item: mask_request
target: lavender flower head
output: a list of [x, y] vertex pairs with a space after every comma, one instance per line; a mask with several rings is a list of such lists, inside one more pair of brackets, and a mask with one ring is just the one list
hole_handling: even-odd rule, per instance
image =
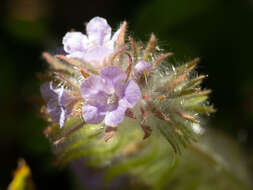
[[85, 35], [80, 32], [67, 32], [63, 39], [64, 50], [68, 53], [67, 57], [80, 59], [90, 64], [95, 68], [101, 68], [107, 64], [107, 57], [114, 52], [114, 46], [120, 32], [120, 29], [116, 31], [114, 35], [111, 38], [111, 28], [105, 19], [100, 17], [95, 17], [89, 21], [86, 27], [87, 35]]
[[[77, 120], [81, 123], [75, 128], [78, 129], [82, 126], [99, 126], [104, 129], [105, 141], [111, 138], [114, 134], [111, 130], [115, 130], [117, 126], [124, 125], [127, 118], [144, 132], [143, 138], [148, 138], [153, 130], [158, 130], [168, 141], [172, 146], [175, 152], [179, 152], [181, 146], [195, 140], [194, 135], [194, 126], [199, 125], [199, 117], [201, 113], [209, 113], [215, 111], [206, 101], [210, 92], [209, 90], [201, 90], [200, 83], [206, 77], [203, 75], [197, 76], [196, 73], [192, 76], [192, 72], [200, 59], [195, 59], [180, 66], [173, 66], [172, 63], [166, 61], [172, 54], [171, 52], [163, 53], [157, 47], [157, 42], [156, 37], [152, 34], [149, 41], [145, 47], [140, 43], [137, 42], [130, 36], [126, 39], [126, 22], [112, 35], [112, 30], [105, 19], [100, 17], [95, 17], [88, 22], [86, 26], [87, 35], [80, 32], [68, 32], [63, 38], [63, 47], [67, 55], [58, 55], [52, 56], [47, 53], [42, 54], [51, 65], [49, 76], [43, 77], [50, 81], [42, 85], [41, 90], [42, 95], [47, 104], [47, 110], [45, 114], [51, 119], [52, 123], [58, 123], [62, 131], [69, 130], [72, 134], [74, 126], [66, 123]], [[169, 139], [175, 136], [181, 140], [175, 141]]]
[[81, 85], [81, 91], [82, 95], [85, 100], [82, 111], [83, 111], [83, 116], [86, 122], [89, 123], [96, 124], [101, 123], [105, 118], [105, 124], [108, 126], [116, 126], [123, 121], [127, 108], [133, 108], [141, 96], [140, 90], [137, 84], [132, 80], [126, 82], [127, 74], [120, 69], [116, 66], [108, 66], [101, 71], [99, 75], [90, 77], [84, 81]]
[[[180, 65], [174, 65], [170, 60], [171, 52], [165, 53], [158, 47], [156, 36], [152, 34], [147, 44], [136, 41], [126, 33], [127, 23], [123, 22], [118, 30], [111, 36], [112, 30], [105, 19], [100, 17], [95, 17], [86, 24], [86, 35], [80, 32], [68, 32], [63, 38], [63, 48], [66, 54], [52, 55], [48, 53], [42, 54], [51, 67], [46, 75], [41, 74], [41, 79], [48, 81], [41, 86], [41, 93], [46, 105], [41, 108], [42, 116], [50, 123], [44, 132], [54, 145], [53, 149], [57, 156], [57, 163], [64, 164], [74, 159], [85, 158], [85, 164], [107, 170], [109, 175], [103, 179], [106, 183], [111, 179], [126, 172], [136, 179], [140, 176], [141, 183], [145, 183], [144, 188], [154, 187], [160, 189], [159, 183], [168, 184], [164, 177], [176, 165], [173, 153], [180, 153], [182, 149], [196, 140], [196, 136], [201, 135], [200, 114], [208, 114], [215, 111], [207, 101], [210, 90], [202, 90], [200, 84], [206, 75], [198, 75], [194, 70], [199, 61], [198, 58]], [[149, 169], [150, 162], [155, 166]], [[140, 184], [133, 181], [129, 178], [132, 184]], [[154, 176], [154, 169], [158, 175]], [[102, 187], [109, 188], [108, 184]], [[173, 161], [173, 165], [167, 164]]]

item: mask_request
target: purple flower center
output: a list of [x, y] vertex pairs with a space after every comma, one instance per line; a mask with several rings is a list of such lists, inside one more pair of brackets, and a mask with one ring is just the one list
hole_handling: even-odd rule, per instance
[[107, 104], [110, 105], [117, 103], [119, 99], [119, 98], [115, 93], [111, 95], [107, 98]]

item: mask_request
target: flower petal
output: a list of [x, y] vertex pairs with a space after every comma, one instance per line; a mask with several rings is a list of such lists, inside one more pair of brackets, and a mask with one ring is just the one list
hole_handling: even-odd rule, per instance
[[59, 122], [60, 114], [61, 114], [61, 110], [57, 102], [58, 101], [54, 101], [52, 98], [47, 104], [47, 109], [48, 113], [50, 116], [53, 122]]
[[100, 46], [89, 49], [83, 56], [82, 55], [84, 61], [85, 61], [91, 65], [93, 67], [99, 69], [104, 67], [106, 63], [106, 57], [108, 57], [113, 52], [112, 50], [105, 47]]
[[104, 43], [106, 41], [110, 40], [111, 36], [111, 28], [108, 24], [106, 20], [106, 19], [99, 17], [94, 17], [96, 18], [91, 19], [87, 25], [86, 28], [89, 40], [97, 45], [101, 45], [101, 47]]
[[74, 52], [70, 54], [69, 54], [65, 57], [72, 58], [79, 59], [83, 60], [84, 54], [84, 52], [83, 52], [78, 51]]
[[72, 53], [79, 52], [84, 52], [88, 44], [88, 40], [86, 35], [85, 35], [80, 32], [68, 32], [68, 34], [67, 32], [63, 38], [64, 51], [71, 54]]
[[60, 114], [58, 122], [59, 122], [60, 127], [61, 129], [64, 125], [66, 120], [69, 115], [70, 114], [67, 114], [63, 107], [60, 107]]
[[62, 87], [63, 88], [55, 88], [54, 89], [52, 81], [48, 83], [44, 83], [41, 87], [41, 92], [44, 99], [48, 102], [47, 105], [47, 110], [53, 122], [59, 122], [61, 128], [62, 126], [63, 128], [66, 119], [71, 115], [73, 107], [76, 102], [76, 100], [73, 96], [69, 95], [67, 91]]
[[124, 120], [125, 112], [127, 108], [123, 106], [118, 106], [117, 109], [116, 109], [112, 111], [107, 113], [105, 117], [105, 124], [108, 126], [116, 126]]
[[53, 99], [57, 100], [57, 95], [55, 91], [54, 92], [53, 83], [51, 82], [47, 82], [43, 84], [42, 84], [40, 88], [41, 94], [42, 96], [45, 101], [48, 101], [53, 98]]
[[115, 85], [117, 85], [117, 83], [123, 82], [126, 78], [127, 77], [126, 73], [122, 71], [119, 67], [115, 66], [109, 66], [105, 68], [100, 72], [100, 76], [106, 80], [106, 81], [111, 83]]
[[92, 105], [86, 104], [84, 104], [82, 108], [83, 117], [86, 122], [90, 124], [98, 124], [102, 122], [104, 120], [105, 114], [104, 110], [98, 107]]
[[105, 42], [104, 46], [108, 48], [113, 50], [114, 48], [115, 43], [117, 40], [119, 36], [121, 29], [120, 27], [114, 34], [111, 39], [112, 40], [110, 40], [106, 42]]
[[71, 112], [70, 110], [72, 109], [66, 109], [58, 104], [55, 100], [52, 99], [48, 102], [47, 107], [48, 113], [50, 116], [52, 120], [52, 121], [56, 123], [59, 122], [60, 126], [61, 129], [63, 127], [68, 116], [69, 116]]
[[62, 86], [61, 91], [58, 96], [58, 105], [63, 108], [66, 112], [66, 116], [68, 116], [72, 113], [72, 109], [75, 104], [77, 103], [77, 99], [73, 96], [69, 94], [67, 90], [65, 90]]
[[112, 42], [114, 42], [118, 39], [120, 32], [122, 28], [120, 27], [114, 34], [111, 39]]
[[147, 62], [143, 61], [139, 61], [135, 66], [134, 68], [137, 73], [138, 77], [140, 77], [143, 73], [145, 71], [149, 71], [151, 68], [151, 64], [150, 64]]
[[124, 97], [121, 99], [124, 100], [127, 107], [132, 108], [137, 102], [140, 98], [141, 96], [141, 92], [139, 86], [132, 80], [130, 81], [128, 81], [125, 86], [124, 93]]
[[81, 89], [81, 93], [83, 97], [88, 99], [93, 96], [95, 96], [101, 91], [104, 89], [105, 83], [101, 77], [99, 76], [95, 76], [93, 75], [91, 76], [85, 80], [84, 81], [81, 85], [80, 87]]
[[108, 95], [107, 93], [103, 91], [100, 91], [94, 95], [90, 96], [86, 99], [86, 104], [92, 105], [93, 106], [100, 107], [101, 111], [102, 109], [105, 110], [106, 108]]

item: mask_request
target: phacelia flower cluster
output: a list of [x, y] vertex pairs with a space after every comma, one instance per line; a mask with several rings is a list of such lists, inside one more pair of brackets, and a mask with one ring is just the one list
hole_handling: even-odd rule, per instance
[[[144, 132], [144, 139], [151, 135], [151, 131], [156, 127], [169, 140], [171, 135], [176, 135], [184, 142], [189, 142], [194, 140], [193, 130], [199, 123], [199, 115], [202, 113], [208, 113], [214, 111], [211, 106], [208, 105], [206, 101], [209, 90], [201, 90], [200, 85], [201, 81], [206, 77], [202, 75], [193, 77], [191, 74], [197, 64], [198, 59], [186, 63], [180, 66], [176, 67], [165, 62], [168, 57], [172, 56], [172, 52], [164, 53], [159, 52], [156, 37], [152, 34], [150, 39], [145, 48], [142, 43], [135, 42], [133, 38], [126, 36], [126, 29], [127, 23], [123, 22], [117, 31], [112, 36], [112, 30], [105, 19], [100, 17], [95, 17], [88, 22], [86, 26], [86, 35], [80, 32], [67, 32], [63, 39], [63, 48], [66, 54], [53, 56], [47, 53], [42, 54], [51, 66], [48, 75], [40, 77], [48, 81], [41, 86], [42, 97], [46, 103], [46, 109], [42, 109], [48, 120], [53, 123], [59, 123], [60, 128], [64, 128], [67, 121], [77, 117], [82, 119], [84, 123], [91, 124], [101, 124], [105, 129], [105, 141], [109, 140], [113, 135], [108, 137], [107, 132], [111, 132], [121, 125], [126, 117], [135, 120]], [[179, 150], [178, 144], [170, 142], [175, 151]], [[187, 132], [192, 130], [192, 134]]]
[[68, 32], [63, 38], [64, 51], [67, 53], [67, 58], [74, 58], [79, 59], [92, 65], [93, 68], [97, 69], [102, 68], [106, 66], [108, 62], [107, 57], [115, 51], [115, 43], [118, 38], [120, 32], [120, 28], [111, 38], [111, 28], [105, 19], [99, 17], [95, 17], [87, 24], [86, 29], [87, 35], [85, 35], [80, 32]]

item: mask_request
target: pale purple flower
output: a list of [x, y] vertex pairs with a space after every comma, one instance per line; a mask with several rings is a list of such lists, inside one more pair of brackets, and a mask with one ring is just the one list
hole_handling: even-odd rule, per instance
[[88, 42], [87, 36], [83, 35], [81, 32], [69, 32], [63, 37], [64, 51], [69, 54], [67, 56], [71, 58], [75, 58], [82, 59], [84, 52], [87, 48]]
[[47, 103], [47, 110], [53, 122], [57, 123], [58, 121], [61, 128], [64, 126], [66, 120], [71, 114], [74, 103], [76, 102], [74, 98], [69, 94], [67, 90], [66, 91], [63, 87], [59, 88], [54, 87], [52, 82], [47, 82], [42, 85], [40, 89], [43, 98]]
[[141, 74], [145, 71], [150, 71], [151, 67], [151, 64], [145, 61], [142, 60], [140, 61], [136, 64], [134, 68], [137, 73], [140, 74]]
[[68, 53], [67, 57], [80, 59], [91, 64], [95, 68], [103, 68], [105, 65], [106, 58], [112, 53], [114, 52], [114, 45], [120, 33], [120, 29], [114, 33], [114, 34], [111, 38], [111, 28], [105, 19], [100, 17], [95, 17], [88, 22], [86, 29], [87, 35], [85, 35], [80, 32], [67, 32], [63, 39], [64, 50]]
[[137, 78], [138, 79], [140, 78], [143, 73], [143, 72], [148, 71], [152, 70], [151, 69], [151, 64], [142, 60], [140, 61], [136, 64], [134, 68], [135, 74], [135, 75]]
[[116, 126], [123, 121], [127, 108], [133, 108], [142, 95], [138, 86], [135, 82], [131, 80], [126, 82], [127, 77], [125, 72], [124, 72], [116, 66], [109, 66], [100, 71], [100, 75], [91, 76], [87, 79], [81, 84], [81, 91], [82, 95], [85, 100], [82, 110], [84, 119], [87, 123], [96, 124], [101, 123], [104, 119], [105, 125], [110, 126]]

